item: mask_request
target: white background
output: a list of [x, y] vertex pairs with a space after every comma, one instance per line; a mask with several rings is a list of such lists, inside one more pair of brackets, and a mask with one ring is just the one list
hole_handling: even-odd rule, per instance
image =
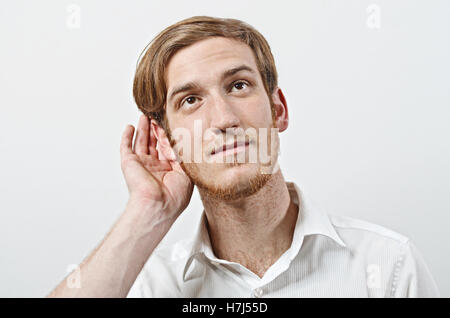
[[[63, 1], [50, 1], [1, 1], [0, 10], [0, 153], [0, 297], [40, 297], [46, 295], [67, 273], [68, 265], [79, 263], [102, 239], [124, 208], [128, 193], [120, 170], [119, 151], [120, 136], [126, 124], [136, 125], [139, 114], [132, 98], [132, 82], [137, 59], [143, 48], [162, 29], [182, 19], [195, 15], [208, 15], [241, 19], [256, 27], [270, 43], [278, 67], [279, 83], [287, 99], [291, 125], [281, 136], [281, 168], [287, 180], [295, 182], [316, 202], [333, 214], [347, 215], [380, 224], [409, 237], [417, 245], [433, 274], [443, 296], [450, 297], [450, 252], [448, 230], [450, 223], [450, 149], [449, 144], [450, 126], [450, 1], [324, 1]], [[175, 224], [166, 240], [171, 241], [192, 234], [202, 207], [196, 191], [191, 204]], [[370, 28], [367, 22], [373, 12], [367, 9], [374, 2], [380, 10], [380, 28]], [[68, 22], [70, 3], [76, 4], [81, 11], [79, 28]]]

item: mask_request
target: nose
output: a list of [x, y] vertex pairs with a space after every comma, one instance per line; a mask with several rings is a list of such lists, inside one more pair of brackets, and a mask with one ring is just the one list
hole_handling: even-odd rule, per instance
[[211, 128], [221, 131], [225, 133], [227, 128], [238, 128], [240, 125], [240, 120], [233, 110], [232, 106], [224, 97], [220, 95], [216, 95], [212, 101], [213, 105], [211, 115], [210, 113], [211, 119]]

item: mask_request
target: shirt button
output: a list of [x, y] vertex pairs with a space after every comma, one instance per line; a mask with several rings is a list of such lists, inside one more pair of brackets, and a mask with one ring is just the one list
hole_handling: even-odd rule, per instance
[[257, 298], [260, 298], [263, 294], [263, 290], [260, 288], [256, 288], [253, 293], [253, 296]]

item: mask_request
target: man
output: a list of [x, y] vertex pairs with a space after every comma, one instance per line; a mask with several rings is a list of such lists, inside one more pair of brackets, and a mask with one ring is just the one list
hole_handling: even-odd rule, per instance
[[[221, 19], [201, 16], [184, 20], [163, 30], [152, 42], [141, 59], [137, 69], [134, 84], [134, 97], [142, 113], [133, 145], [134, 127], [127, 125], [121, 143], [122, 170], [129, 190], [129, 200], [124, 212], [100, 245], [80, 266], [78, 272], [79, 288], [69, 288], [64, 280], [49, 296], [60, 297], [356, 297], [438, 297], [437, 287], [417, 249], [406, 237], [377, 225], [345, 217], [330, 216], [313, 205], [294, 183], [286, 182], [277, 162], [279, 141], [278, 134], [288, 128], [288, 107], [281, 90], [277, 85], [277, 74], [270, 48], [263, 36], [249, 25], [235, 19]], [[192, 238], [167, 246], [157, 246], [176, 219], [189, 204], [194, 184], [198, 188], [204, 208], [200, 223]], [[267, 149], [267, 155], [250, 160], [254, 149], [260, 156], [262, 148]]]

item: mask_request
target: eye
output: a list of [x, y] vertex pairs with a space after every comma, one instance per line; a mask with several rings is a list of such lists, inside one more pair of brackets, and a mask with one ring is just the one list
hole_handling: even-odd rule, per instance
[[243, 85], [248, 86], [249, 84], [247, 82], [243, 81], [237, 81], [232, 84], [232, 89], [235, 88], [239, 91], [242, 90], [243, 90]]
[[180, 107], [184, 107], [183, 106], [186, 101], [189, 105], [192, 105], [195, 101], [197, 98], [194, 96], [189, 96], [187, 97], [180, 102]]

